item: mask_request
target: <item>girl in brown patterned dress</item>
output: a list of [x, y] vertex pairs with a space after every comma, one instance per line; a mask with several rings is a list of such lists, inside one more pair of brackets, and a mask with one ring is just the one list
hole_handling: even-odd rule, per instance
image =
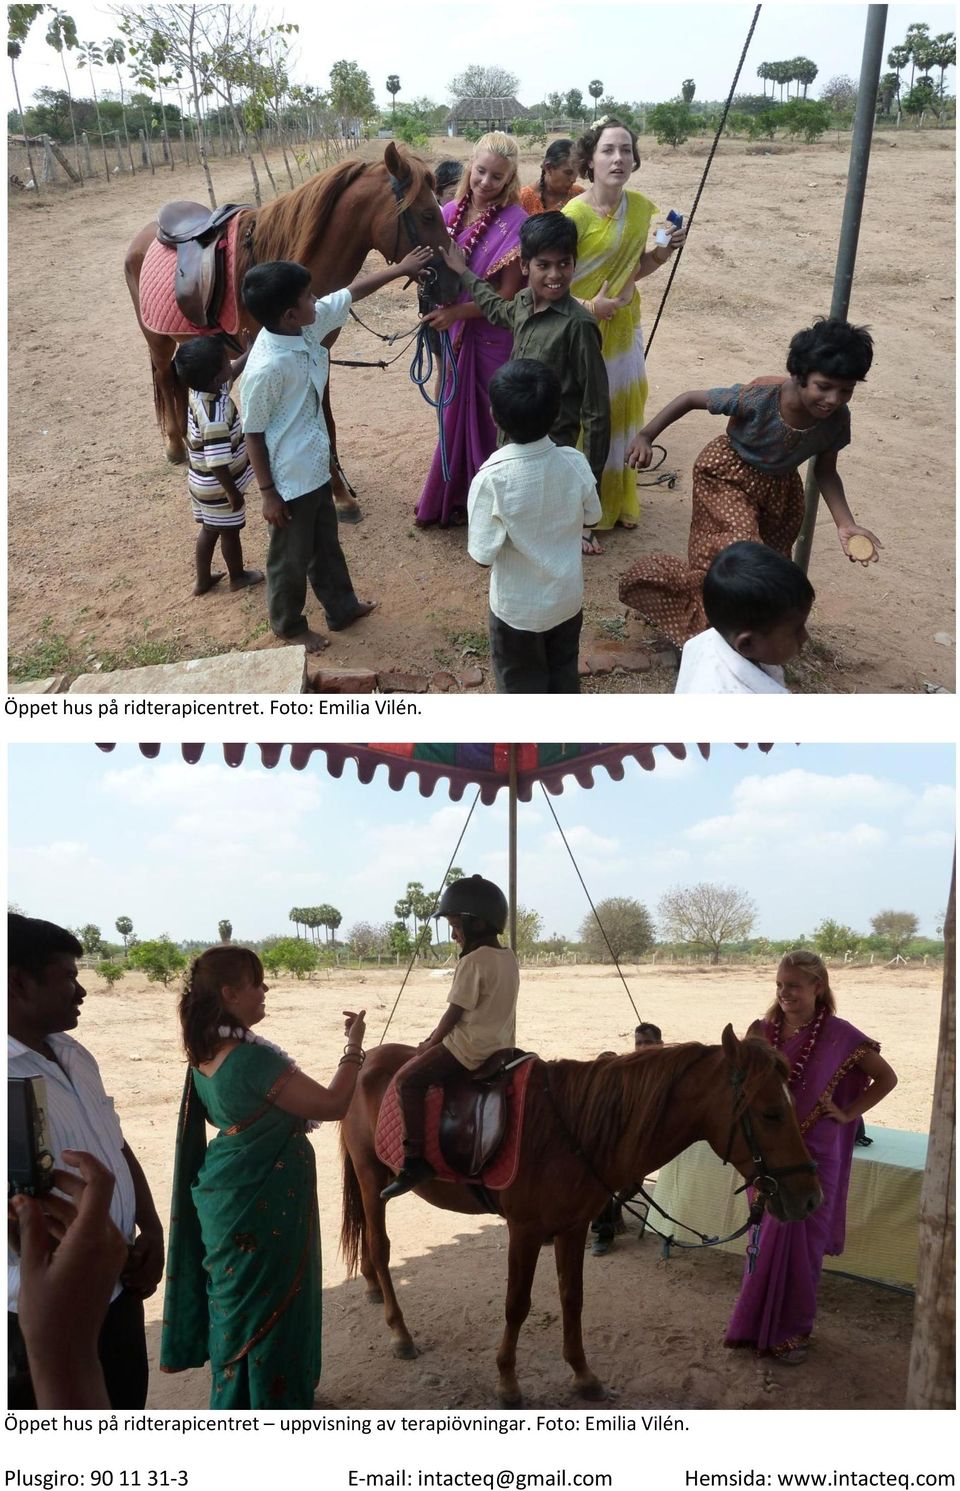
[[[789, 558], [800, 531], [804, 510], [803, 486], [797, 468], [812, 457], [818, 487], [836, 525], [841, 548], [851, 561], [874, 563], [882, 546], [875, 534], [855, 524], [836, 465], [837, 452], [851, 442], [848, 404], [858, 382], [863, 381], [872, 363], [873, 343], [867, 330], [837, 319], [823, 319], [792, 337], [787, 362], [788, 377], [768, 376], [730, 387], [686, 392], [671, 402], [641, 430], [627, 450], [627, 465], [642, 468], [650, 464], [653, 440], [674, 421], [695, 409], [729, 416], [726, 433], [713, 439], [700, 453], [693, 470], [692, 516], [687, 561], [660, 552], [641, 557], [620, 579], [619, 597], [679, 647], [707, 626], [702, 603], [702, 583], [707, 570], [719, 551], [737, 541], [761, 542]], [[854, 535], [866, 540], [870, 553], [862, 559], [848, 547]]]

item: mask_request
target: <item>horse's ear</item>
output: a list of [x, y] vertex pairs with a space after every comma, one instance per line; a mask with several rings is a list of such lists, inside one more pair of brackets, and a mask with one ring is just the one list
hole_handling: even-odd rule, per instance
[[398, 149], [394, 141], [389, 141], [384, 152], [384, 162], [389, 172], [399, 180], [403, 181], [409, 178], [410, 172], [409, 164]]
[[741, 1054], [741, 1044], [734, 1032], [732, 1025], [728, 1023], [722, 1033], [721, 1042], [725, 1055], [732, 1066], [739, 1067]]

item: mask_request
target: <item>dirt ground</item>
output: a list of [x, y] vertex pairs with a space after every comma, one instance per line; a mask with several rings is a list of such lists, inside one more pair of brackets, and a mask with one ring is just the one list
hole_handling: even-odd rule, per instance
[[[193, 526], [182, 471], [167, 465], [153, 419], [148, 360], [122, 277], [126, 243], [167, 197], [205, 197], [199, 171], [181, 167], [176, 173], [12, 200], [10, 213], [9, 580], [11, 672], [20, 677], [153, 662], [275, 644], [267, 634], [263, 591], [191, 598]], [[845, 561], [827, 518], [820, 523], [810, 573], [818, 593], [807, 654], [794, 671], [794, 686], [806, 692], [911, 692], [954, 685], [954, 134], [904, 132], [875, 139], [850, 315], [872, 327], [878, 349], [874, 370], [853, 404], [853, 445], [840, 459], [852, 508], [885, 544], [882, 563], [864, 570]], [[847, 172], [847, 147], [828, 139], [814, 146], [723, 144], [717, 157], [650, 357], [650, 412], [687, 387], [725, 384], [782, 369], [790, 335], [828, 309]], [[486, 575], [466, 558], [464, 531], [416, 530], [412, 513], [434, 448], [434, 415], [409, 381], [405, 355], [388, 372], [334, 369], [333, 388], [342, 460], [367, 513], [362, 525], [344, 531], [344, 544], [360, 595], [380, 597], [381, 610], [362, 626], [332, 640], [325, 665], [431, 671], [486, 660]], [[719, 425], [695, 415], [668, 433], [668, 466], [679, 472], [675, 491], [659, 485], [647, 492], [639, 530], [609, 536], [605, 556], [586, 561], [586, 639], [650, 640], [648, 629], [617, 602], [617, 577], [641, 552], [686, 550], [692, 461]], [[688, 212], [708, 151], [693, 142], [676, 152], [646, 139], [637, 184], [661, 206]], [[391, 285], [362, 306], [363, 319], [386, 331], [415, 325], [415, 301]], [[648, 673], [589, 681], [588, 687], [609, 691], [671, 691], [674, 669], [663, 661]], [[250, 195], [245, 165], [218, 162], [215, 184], [221, 201]], [[338, 343], [341, 357], [377, 359], [381, 344], [352, 324]], [[247, 561], [262, 566], [267, 533], [253, 512], [244, 538]], [[667, 277], [659, 273], [643, 283], [648, 333]], [[539, 156], [523, 160], [523, 180], [536, 179]], [[437, 140], [432, 159], [464, 143]]]
[[[720, 1345], [738, 1285], [742, 1260], [720, 1253], [681, 1254], [664, 1263], [653, 1237], [638, 1239], [632, 1225], [607, 1258], [585, 1260], [584, 1331], [588, 1360], [612, 1393], [610, 1406], [629, 1408], [900, 1408], [904, 1398], [913, 1312], [911, 1296], [833, 1275], [823, 1278], [814, 1349], [802, 1370], [776, 1365]], [[496, 1407], [494, 1354], [502, 1327], [507, 1235], [504, 1223], [434, 1210], [414, 1196], [391, 1203], [392, 1273], [420, 1355], [412, 1362], [393, 1358], [381, 1309], [366, 1303], [362, 1280], [346, 1281], [337, 1250], [341, 1197], [338, 1127], [327, 1124], [312, 1135], [317, 1152], [324, 1267], [323, 1375], [316, 1405], [331, 1408]], [[91, 974], [78, 1036], [96, 1054], [131, 1145], [143, 1165], [162, 1216], [168, 1213], [176, 1117], [183, 1077], [175, 1017], [175, 994], [131, 973], [110, 994]], [[872, 1126], [928, 1131], [941, 997], [939, 969], [840, 969], [833, 982], [842, 1014], [877, 1038], [900, 1077], [899, 1086], [869, 1120]], [[604, 1049], [630, 1050], [635, 1017], [614, 971], [597, 967], [524, 970], [517, 1040], [545, 1057], [591, 1058]], [[380, 1038], [399, 985], [399, 970], [339, 971], [307, 983], [279, 983], [270, 989], [262, 1031], [320, 1080], [328, 1079], [342, 1050], [341, 1008], [367, 1008], [370, 1047]], [[668, 1040], [717, 1040], [728, 1019], [741, 1034], [770, 1001], [775, 968], [644, 968], [626, 972], [641, 1015], [660, 1023]], [[545, 1249], [535, 1283], [532, 1312], [519, 1340], [519, 1372], [528, 1408], [578, 1406], [562, 1356], [559, 1304], [550, 1249]], [[156, 1371], [162, 1292], [147, 1303], [151, 1372], [149, 1407], [169, 1409], [206, 1407], [209, 1384], [205, 1369], [167, 1376]], [[447, 982], [441, 972], [420, 971], [410, 979], [389, 1037], [416, 1042], [430, 1031], [446, 996]]]

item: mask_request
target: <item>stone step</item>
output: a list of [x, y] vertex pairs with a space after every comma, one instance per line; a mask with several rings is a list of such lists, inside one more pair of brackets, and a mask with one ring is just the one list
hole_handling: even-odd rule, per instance
[[305, 692], [306, 652], [300, 645], [241, 653], [232, 653], [169, 664], [80, 675], [73, 683], [69, 691], [77, 694], [186, 694], [285, 694]]

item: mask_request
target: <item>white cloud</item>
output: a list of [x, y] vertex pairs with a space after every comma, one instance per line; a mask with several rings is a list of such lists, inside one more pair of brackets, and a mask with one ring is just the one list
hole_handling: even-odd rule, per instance
[[941, 825], [945, 828], [954, 824], [956, 813], [956, 795], [953, 787], [946, 785], [936, 785], [925, 788], [904, 816], [904, 822], [907, 827], [922, 829]]

